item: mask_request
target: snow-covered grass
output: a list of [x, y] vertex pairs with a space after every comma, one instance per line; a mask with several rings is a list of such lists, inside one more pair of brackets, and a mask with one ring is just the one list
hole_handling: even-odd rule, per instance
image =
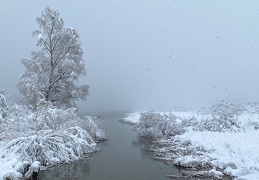
[[[159, 159], [173, 162], [176, 165], [193, 169], [196, 169], [194, 175], [214, 176], [212, 177], [220, 179], [226, 174], [240, 180], [243, 179], [251, 180], [259, 179], [259, 167], [258, 163], [259, 159], [259, 116], [257, 103], [239, 103], [222, 101], [209, 109], [205, 115], [200, 112], [150, 112], [134, 113], [134, 116], [129, 115], [123, 118], [130, 122], [130, 118], [133, 117], [133, 121], [140, 136], [148, 138], [156, 139], [155, 142], [159, 144], [158, 148], [153, 149]], [[138, 121], [135, 117], [139, 117]]]
[[[26, 106], [14, 104], [8, 106], [7, 116], [3, 118], [0, 124], [0, 180], [6, 177], [15, 178], [19, 178], [23, 176], [30, 176], [33, 171], [40, 165], [45, 167], [55, 165], [59, 163], [64, 163], [76, 161], [97, 150], [97, 142], [105, 139], [105, 135], [104, 131], [100, 129], [97, 122], [90, 117], [80, 118], [76, 113], [76, 109], [72, 108], [65, 110], [59, 109], [45, 102], [41, 102], [38, 106], [36, 110], [32, 110]], [[31, 166], [26, 175], [24, 170], [27, 166]]]
[[221, 132], [199, 131], [188, 130], [184, 134], [175, 136], [172, 140], [180, 143], [185, 144], [189, 143], [188, 148], [194, 150], [194, 151], [202, 149], [204, 151], [202, 156], [198, 158], [192, 157], [192, 159], [187, 157], [179, 157], [174, 160], [175, 163], [183, 166], [187, 166], [196, 160], [195, 164], [199, 164], [203, 163], [204, 159], [206, 159], [206, 163], [214, 167], [217, 167], [223, 170], [224, 173], [231, 176], [238, 177], [237, 179], [252, 179], [253, 175], [255, 180], [259, 178], [259, 166], [258, 162], [259, 158], [258, 151], [259, 153], [259, 131], [252, 129], [250, 129], [245, 132]]

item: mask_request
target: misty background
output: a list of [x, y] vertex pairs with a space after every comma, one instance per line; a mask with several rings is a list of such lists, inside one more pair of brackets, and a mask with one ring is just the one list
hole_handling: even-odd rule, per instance
[[20, 95], [16, 86], [20, 75], [25, 69], [19, 61], [23, 58], [31, 58], [31, 52], [37, 49], [36, 44], [37, 37], [32, 37], [32, 31], [38, 29], [36, 19], [47, 6], [58, 10], [63, 18], [66, 27], [72, 27], [76, 29], [82, 42], [85, 53], [84, 57], [87, 73], [86, 77], [81, 77], [80, 83], [90, 85], [90, 95], [86, 101], [79, 103], [81, 110], [94, 111], [126, 111], [141, 110], [153, 108], [161, 108], [172, 109], [176, 106], [181, 106], [192, 109], [198, 109], [204, 106], [208, 106], [223, 99], [241, 99], [249, 101], [259, 101], [259, 4], [257, 0], [242, 1], [228, 0], [199, 0], [193, 1], [181, 0], [85, 0], [71, 1], [53, 0], [37, 1], [25, 0], [21, 1], [9, 0], [0, 0], [0, 20], [1, 26], [0, 47], [0, 90], [4, 90], [7, 95]]

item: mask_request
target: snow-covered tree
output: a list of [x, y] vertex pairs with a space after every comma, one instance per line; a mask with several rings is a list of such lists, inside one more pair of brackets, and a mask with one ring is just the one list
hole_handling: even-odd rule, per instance
[[0, 119], [5, 118], [7, 115], [7, 105], [5, 97], [1, 94], [1, 91], [0, 93]]
[[44, 95], [46, 101], [51, 102], [54, 106], [67, 108], [76, 106], [75, 101], [80, 99], [84, 100], [88, 94], [89, 86], [84, 84], [80, 86], [76, 84], [80, 76], [86, 74], [83, 57], [83, 51], [79, 37], [75, 29], [64, 27], [63, 19], [59, 17], [59, 12], [48, 7], [42, 12], [41, 17], [38, 17], [36, 21], [39, 25], [39, 29], [33, 32], [33, 35], [38, 36], [37, 44], [40, 48], [40, 50], [32, 52], [32, 59], [23, 59], [22, 62], [26, 70], [21, 74], [18, 85], [18, 89], [20, 90], [21, 94], [25, 96], [25, 102], [34, 106], [35, 106], [40, 94]]

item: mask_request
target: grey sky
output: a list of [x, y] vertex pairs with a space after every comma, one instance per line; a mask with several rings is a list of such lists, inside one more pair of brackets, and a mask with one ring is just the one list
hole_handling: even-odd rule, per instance
[[259, 101], [259, 3], [255, 0], [244, 1], [228, 0], [197, 0], [193, 1], [181, 0], [79, 0], [75, 1], [69, 0], [30, 1], [0, 0], [0, 21], [1, 25], [0, 48], [1, 57], [0, 64], [0, 89], [5, 90], [7, 94], [19, 94], [16, 85], [20, 74], [24, 69], [20, 62], [21, 58], [30, 58], [31, 51], [36, 50], [36, 37], [32, 38], [32, 31], [37, 29], [36, 18], [41, 15], [41, 11], [47, 6], [58, 10], [63, 18], [66, 26], [75, 28], [79, 33], [85, 52], [84, 57], [88, 74], [79, 81], [90, 85], [90, 96], [86, 102], [80, 104], [82, 109], [86, 109], [90, 111], [115, 110], [133, 110], [163, 107], [170, 108], [176, 106], [182, 106], [193, 108], [209, 105], [222, 99], [242, 99], [252, 101]]

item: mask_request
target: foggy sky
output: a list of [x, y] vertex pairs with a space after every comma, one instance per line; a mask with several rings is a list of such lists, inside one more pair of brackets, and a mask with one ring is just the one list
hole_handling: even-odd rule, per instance
[[223, 99], [241, 99], [251, 101], [259, 101], [259, 3], [255, 0], [244, 1], [228, 0], [197, 0], [193, 1], [185, 0], [81, 0], [74, 1], [70, 0], [54, 0], [39, 1], [25, 0], [21, 1], [9, 0], [0, 0], [0, 21], [1, 25], [0, 46], [0, 89], [11, 95], [20, 95], [17, 89], [18, 77], [25, 69], [19, 61], [23, 58], [31, 58], [30, 53], [36, 49], [36, 37], [32, 37], [32, 32], [38, 28], [35, 19], [39, 17], [46, 6], [59, 10], [61, 16], [64, 20], [65, 26], [75, 28], [79, 34], [85, 52], [84, 56], [87, 72], [87, 76], [81, 78], [80, 83], [90, 84], [90, 95], [86, 102], [80, 103], [81, 110], [93, 111], [124, 110], [139, 110], [163, 107], [169, 109], [179, 105], [189, 108], [199, 108], [203, 106], [208, 106]]

